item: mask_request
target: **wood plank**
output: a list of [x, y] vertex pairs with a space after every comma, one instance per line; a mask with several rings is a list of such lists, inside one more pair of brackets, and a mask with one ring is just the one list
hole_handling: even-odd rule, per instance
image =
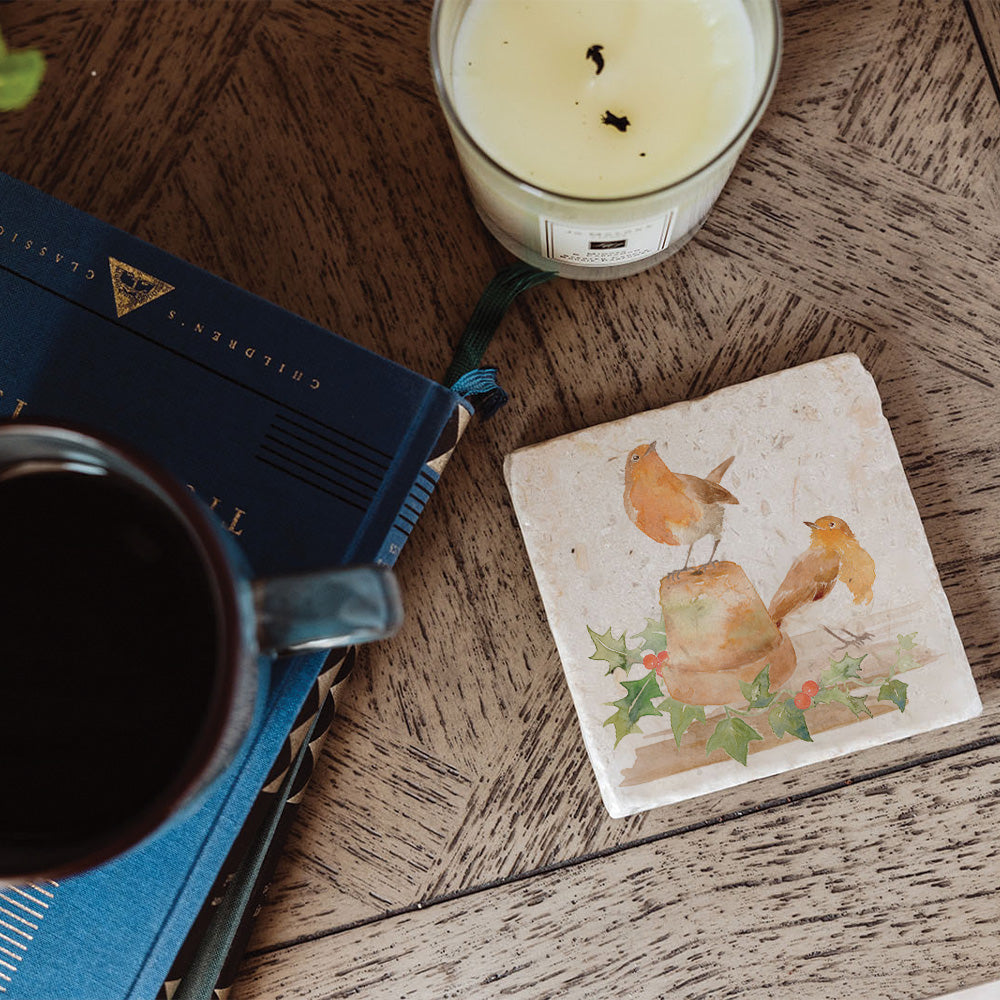
[[85, 0], [62, 3], [30, 2], [3, 6], [3, 27], [10, 46], [40, 46], [48, 63], [40, 94], [25, 110], [0, 117], [0, 148], [5, 149], [5, 169], [54, 195], [148, 239], [144, 209], [155, 201], [160, 184], [188, 155], [187, 135], [219, 94], [266, 6], [222, 1], [212, 5], [210, 17], [185, 4], [121, 3], [113, 16], [95, 16], [96, 7]]
[[1000, 7], [992, 0], [967, 0], [966, 5], [973, 29], [981, 48], [982, 53], [997, 100], [1000, 102]]
[[919, 781], [872, 780], [794, 800], [781, 809], [656, 838], [625, 851], [615, 850], [484, 892], [477, 892], [250, 958], [236, 987], [241, 995], [341, 998], [474, 997], [478, 1000], [514, 996], [583, 998], [738, 997], [753, 1000], [785, 996], [816, 1000], [855, 995], [871, 1000], [916, 1000], [1000, 977], [993, 898], [998, 851], [993, 832], [1000, 817], [1000, 798], [982, 791], [993, 786], [1000, 753], [994, 745], [922, 766]]
[[915, 0], [896, 9], [891, 21], [878, 33], [879, 47], [851, 85], [851, 94], [842, 111], [839, 135], [853, 146], [872, 149], [899, 167], [920, 177], [932, 187], [983, 200], [984, 207], [995, 209], [996, 156], [995, 149], [997, 110], [996, 96], [984, 68], [977, 40], [964, 5], [936, 0]]

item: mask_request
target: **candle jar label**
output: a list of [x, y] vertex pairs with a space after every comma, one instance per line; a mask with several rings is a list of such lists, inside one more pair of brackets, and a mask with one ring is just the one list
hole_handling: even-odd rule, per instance
[[670, 243], [676, 211], [672, 210], [666, 214], [609, 227], [590, 226], [566, 223], [544, 217], [540, 219], [540, 231], [544, 255], [552, 260], [587, 267], [606, 267], [639, 261], [665, 250]]

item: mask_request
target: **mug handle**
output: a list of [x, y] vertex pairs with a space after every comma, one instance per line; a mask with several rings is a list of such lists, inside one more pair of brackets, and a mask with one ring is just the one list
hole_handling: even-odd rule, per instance
[[259, 579], [252, 584], [259, 645], [262, 652], [282, 655], [350, 645], [388, 637], [402, 624], [403, 615], [399, 589], [393, 572], [386, 566], [349, 566], [330, 570]]

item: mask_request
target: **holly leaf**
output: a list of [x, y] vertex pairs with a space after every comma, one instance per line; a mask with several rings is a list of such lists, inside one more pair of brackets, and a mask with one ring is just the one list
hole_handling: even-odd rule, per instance
[[812, 742], [812, 738], [808, 728], [803, 710], [795, 706], [793, 699], [789, 698], [784, 701], [774, 704], [768, 714], [768, 720], [775, 735], [780, 738], [787, 733], [803, 741]]
[[860, 679], [860, 666], [867, 653], [857, 658], [846, 654], [840, 661], [831, 661], [830, 667], [821, 675], [820, 680], [821, 687], [832, 687], [843, 684], [852, 679]]
[[769, 693], [770, 686], [769, 671], [769, 664], [767, 664], [750, 683], [739, 681], [741, 690], [748, 703], [748, 709], [761, 709], [769, 706], [777, 695]]
[[899, 709], [901, 713], [904, 712], [907, 702], [907, 684], [897, 679], [891, 679], [884, 682], [879, 689], [878, 701], [889, 701], [895, 704]]
[[647, 625], [644, 630], [631, 636], [633, 640], [641, 638], [644, 643], [638, 648], [655, 652], [665, 651], [667, 647], [667, 641], [665, 624], [662, 618], [646, 618]]
[[676, 746], [680, 746], [682, 736], [689, 726], [696, 721], [705, 723], [706, 719], [704, 708], [699, 706], [692, 706], [668, 697], [659, 705], [661, 709], [665, 707], [669, 710], [671, 727], [675, 740]]
[[706, 753], [709, 754], [717, 749], [724, 750], [731, 758], [746, 766], [749, 742], [754, 741], [760, 741], [764, 738], [744, 721], [736, 717], [727, 717], [718, 723], [706, 746]]
[[860, 718], [862, 714], [873, 717], [864, 698], [854, 696], [839, 688], [822, 688], [813, 698], [813, 704], [836, 703], [844, 705]]
[[630, 667], [635, 664], [641, 662], [640, 649], [628, 649], [625, 640], [625, 633], [615, 639], [611, 628], [601, 636], [587, 625], [588, 632], [595, 646], [595, 653], [588, 658], [595, 660], [604, 661], [609, 664], [606, 675], [611, 674], [617, 669], [623, 669], [628, 673]]
[[914, 648], [916, 644], [916, 638], [917, 632], [906, 634], [897, 634], [897, 643], [899, 650], [910, 650]]
[[663, 697], [653, 672], [649, 672], [642, 680], [620, 682], [628, 693], [622, 698], [609, 704], [617, 707], [618, 711], [608, 718], [602, 725], [614, 725], [616, 735], [615, 748], [624, 737], [633, 733], [640, 732], [637, 723], [639, 719], [645, 716], [659, 716], [663, 714], [660, 709], [652, 704], [652, 698]]
[[16, 110], [24, 107], [36, 93], [40, 85], [45, 69], [45, 61], [40, 51], [36, 49], [30, 49], [14, 51], [7, 49], [0, 37], [0, 111]]

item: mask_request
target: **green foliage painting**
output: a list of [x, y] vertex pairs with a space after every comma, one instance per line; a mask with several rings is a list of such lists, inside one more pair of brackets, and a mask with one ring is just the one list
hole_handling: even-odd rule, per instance
[[[788, 737], [812, 743], [809, 715], [818, 706], [839, 705], [858, 719], [872, 716], [873, 704], [884, 701], [904, 713], [907, 703], [907, 685], [897, 676], [920, 665], [915, 658], [916, 633], [896, 636], [895, 660], [885, 674], [863, 675], [864, 654], [856, 657], [845, 653], [820, 672], [818, 678], [806, 680], [799, 690], [772, 689], [769, 665], [765, 665], [752, 682], [740, 682], [744, 703], [720, 706], [722, 715], [712, 715], [715, 724], [706, 744], [707, 755], [718, 749], [745, 766], [753, 743], [765, 740], [762, 732], [769, 729], [776, 738]], [[667, 716], [676, 746], [692, 724], [707, 722], [704, 706], [684, 704], [670, 696], [663, 681], [662, 666], [668, 660], [663, 622], [648, 618], [646, 628], [634, 635], [609, 629], [602, 634], [587, 626], [595, 649], [590, 658], [605, 663], [605, 675], [616, 675], [625, 695], [608, 705], [616, 710], [603, 724], [614, 727], [616, 748], [626, 736], [641, 733], [640, 720], [650, 716]], [[630, 678], [631, 670], [639, 665], [647, 672], [637, 679]]]

